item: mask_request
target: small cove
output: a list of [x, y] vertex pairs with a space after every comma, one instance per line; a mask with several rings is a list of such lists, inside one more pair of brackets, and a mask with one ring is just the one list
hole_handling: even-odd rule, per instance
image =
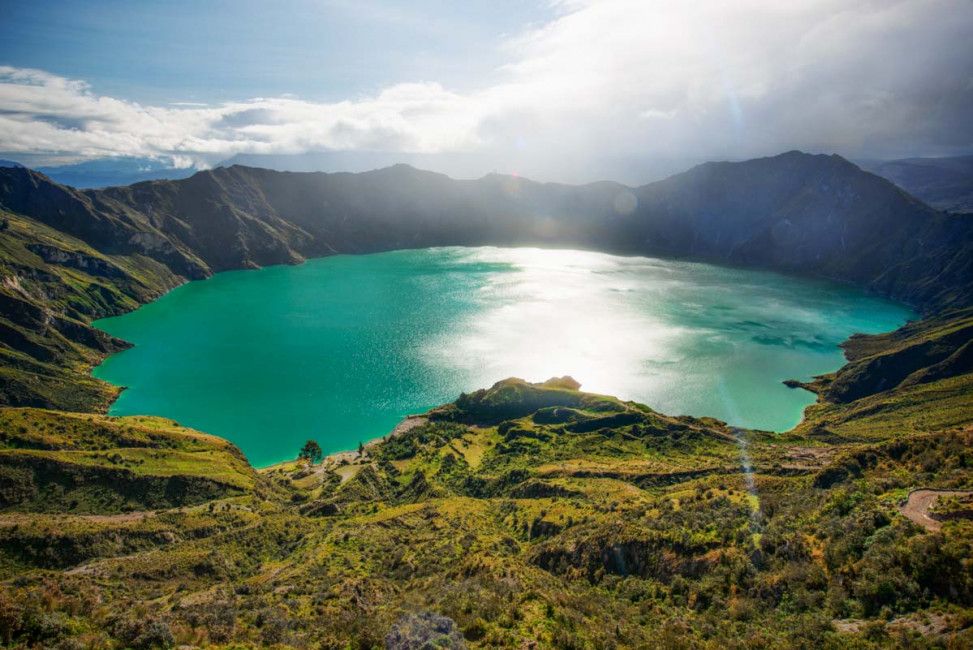
[[111, 415], [156, 414], [233, 441], [257, 467], [292, 458], [306, 438], [316, 439], [328, 454], [385, 434], [406, 414], [420, 412], [510, 375], [536, 381], [567, 374], [581, 381], [583, 389], [636, 400], [665, 413], [715, 416], [736, 425], [780, 431], [793, 427], [815, 396], [780, 384], [786, 378], [804, 379], [839, 368], [844, 360], [838, 344], [854, 332], [876, 333], [893, 329], [914, 315], [905, 307], [836, 283], [685, 261], [616, 256], [590, 252], [520, 248], [441, 248], [315, 259], [300, 266], [222, 273], [206, 281], [192, 282], [127, 315], [96, 321], [95, 326], [136, 345], [106, 360], [93, 374], [111, 383], [128, 387], [111, 408]]

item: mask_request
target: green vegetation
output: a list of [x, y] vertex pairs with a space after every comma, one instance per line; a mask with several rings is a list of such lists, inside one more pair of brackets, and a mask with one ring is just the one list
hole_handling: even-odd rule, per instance
[[[47, 454], [66, 461], [80, 454], [100, 468], [123, 462], [129, 475], [221, 477], [222, 495], [191, 490], [206, 502], [175, 503], [132, 512], [88, 497], [73, 514], [32, 514], [44, 500], [27, 500], [0, 513], [1, 573], [9, 579], [0, 598], [1, 630], [12, 646], [113, 647], [382, 647], [386, 639], [437, 639], [458, 647], [630, 647], [961, 647], [973, 642], [973, 520], [947, 516], [935, 533], [916, 525], [898, 511], [909, 489], [918, 486], [973, 490], [973, 429], [948, 426], [934, 431], [887, 428], [881, 437], [869, 414], [842, 420], [840, 432], [822, 436], [820, 414], [833, 414], [834, 403], [813, 408], [802, 428], [783, 437], [733, 429], [716, 420], [666, 416], [636, 404], [579, 392], [566, 378], [535, 385], [511, 378], [430, 412], [425, 420], [356, 454], [330, 457], [317, 466], [289, 462], [253, 474], [228, 444], [155, 418], [109, 418], [26, 409], [3, 410], [3, 454]], [[184, 460], [195, 453], [223, 460], [216, 470]], [[946, 500], [940, 509], [963, 510]], [[948, 385], [955, 377], [921, 386]]]
[[303, 446], [298, 455], [298, 460], [303, 460], [311, 464], [319, 463], [323, 457], [323, 453], [319, 444], [312, 440], [308, 440]]
[[90, 321], [100, 317], [122, 313], [156, 297], [184, 281], [162, 264], [141, 255], [104, 255], [82, 241], [30, 218], [0, 211], [8, 226], [0, 236], [0, 404], [71, 410], [104, 410], [117, 396], [119, 389], [90, 377], [90, 368], [108, 355], [126, 348], [128, 344], [89, 326]]
[[961, 518], [973, 519], [973, 493], [960, 495], [950, 494], [939, 497], [933, 506], [929, 511], [931, 517], [942, 520]]
[[[136, 307], [183, 280], [217, 269], [297, 259], [288, 246], [247, 239], [246, 260], [219, 259], [220, 244], [199, 254], [186, 243], [214, 236], [207, 223], [182, 221], [170, 183], [85, 193], [61, 188], [27, 171], [3, 171], [0, 258], [0, 632], [4, 646], [16, 648], [374, 648], [389, 644], [516, 648], [960, 648], [973, 646], [973, 522], [968, 515], [973, 482], [973, 379], [969, 351], [971, 326], [966, 225], [949, 224], [958, 249], [939, 248], [929, 260], [906, 250], [907, 268], [874, 261], [899, 247], [890, 241], [868, 259], [882, 272], [877, 288], [921, 297], [932, 317], [887, 335], [852, 338], [846, 367], [807, 386], [820, 396], [799, 427], [783, 435], [736, 429], [712, 418], [668, 417], [645, 406], [581, 392], [569, 377], [534, 385], [511, 378], [413, 419], [395, 435], [314, 465], [298, 460], [255, 472], [232, 444], [161, 419], [64, 412], [103, 409], [116, 392], [87, 375], [92, 364], [126, 345], [88, 327], [90, 319]], [[265, 222], [228, 207], [223, 220], [315, 253], [307, 232], [274, 216]], [[262, 207], [261, 174], [234, 169], [185, 181], [199, 195], [251, 179], [253, 192], [240, 194]], [[928, 522], [905, 508], [916, 487], [950, 491], [930, 506]], [[681, 197], [697, 174], [654, 187], [655, 197]], [[835, 267], [847, 279], [869, 281], [871, 271], [844, 257]], [[924, 219], [930, 211], [897, 194], [881, 205], [905, 206]], [[832, 183], [844, 164], [832, 160], [812, 181]], [[751, 246], [800, 262], [755, 236]], [[875, 228], [863, 227], [861, 241], [874, 242]], [[391, 229], [390, 241], [414, 240]], [[867, 178], [867, 192], [885, 191]], [[817, 212], [793, 207], [791, 217]], [[884, 207], [868, 214], [887, 220]], [[946, 218], [932, 215], [930, 230]]]
[[20, 511], [106, 514], [151, 508], [169, 508], [252, 491], [255, 485], [255, 474], [239, 451], [225, 440], [179, 427], [171, 421], [149, 417], [111, 418], [97, 415], [73, 414], [33, 409], [4, 408], [0, 412], [0, 508], [15, 508]]

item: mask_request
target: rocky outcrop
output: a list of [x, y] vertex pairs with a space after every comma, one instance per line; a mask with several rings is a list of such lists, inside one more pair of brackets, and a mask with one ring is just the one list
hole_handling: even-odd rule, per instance
[[91, 275], [112, 278], [119, 278], [124, 276], [124, 272], [120, 269], [103, 259], [86, 255], [76, 251], [66, 251], [52, 246], [41, 244], [31, 244], [26, 248], [48, 263], [81, 270]]

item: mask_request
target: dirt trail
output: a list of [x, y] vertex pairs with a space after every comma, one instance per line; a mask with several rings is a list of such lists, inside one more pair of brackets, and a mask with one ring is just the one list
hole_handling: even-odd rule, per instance
[[141, 554], [135, 554], [123, 556], [107, 557], [94, 559], [90, 562], [65, 570], [63, 575], [74, 576], [83, 575], [87, 576], [102, 575], [106, 575], [107, 568], [109, 563], [130, 560], [142, 555], [157, 552], [153, 549]]
[[156, 516], [156, 511], [137, 511], [108, 515], [87, 515], [40, 513], [20, 513], [0, 515], [0, 527], [4, 527], [30, 523], [42, 518], [48, 520], [82, 520], [94, 523], [125, 523], [142, 520], [148, 517]]
[[942, 528], [942, 522], [929, 516], [929, 510], [940, 496], [973, 495], [973, 491], [960, 490], [916, 489], [909, 493], [905, 504], [900, 507], [900, 512], [906, 517], [930, 531], [936, 532]]
[[16, 513], [0, 514], [0, 527], [12, 526], [32, 523], [40, 520], [47, 521], [83, 521], [106, 524], [135, 522], [165, 514], [187, 514], [194, 511], [198, 512], [209, 508], [211, 504], [232, 503], [240, 497], [229, 497], [205, 502], [191, 506], [185, 506], [163, 510], [146, 510], [104, 515], [61, 513], [28, 513], [24, 512]]

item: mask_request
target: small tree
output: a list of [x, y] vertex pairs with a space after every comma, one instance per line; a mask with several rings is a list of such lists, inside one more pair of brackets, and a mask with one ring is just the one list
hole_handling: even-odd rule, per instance
[[361, 458], [364, 454], [365, 448], [361, 441], [359, 443], [358, 449], [358, 453]]
[[301, 449], [298, 456], [298, 459], [307, 461], [314, 464], [321, 461], [323, 457], [323, 452], [318, 443], [312, 440], [308, 440]]

